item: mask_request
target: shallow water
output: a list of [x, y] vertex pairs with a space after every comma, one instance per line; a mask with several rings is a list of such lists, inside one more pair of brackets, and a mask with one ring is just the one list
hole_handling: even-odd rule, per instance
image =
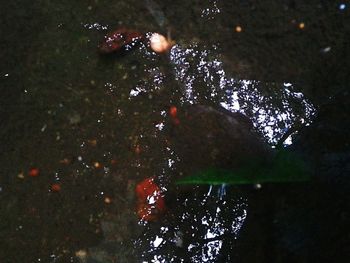
[[[1, 211], [0, 262], [233, 262], [309, 262], [315, 258], [322, 260], [333, 257], [332, 251], [345, 249], [347, 227], [343, 225], [348, 215], [346, 205], [348, 146], [345, 131], [348, 110], [346, 106], [349, 60], [348, 39], [348, 7], [316, 1], [306, 4], [291, 1], [284, 3], [267, 2], [209, 1], [118, 1], [113, 3], [106, 1], [39, 1], [35, 3], [14, 1], [4, 4], [1, 27], [1, 116], [2, 120], [0, 161], [2, 165], [0, 184]], [[269, 184], [219, 187], [207, 185], [182, 187], [173, 185], [176, 178], [210, 168], [212, 158], [220, 168], [231, 152], [232, 140], [237, 133], [223, 124], [224, 120], [195, 125], [179, 139], [171, 132], [176, 124], [169, 110], [173, 106], [185, 117], [191, 105], [203, 105], [207, 109], [216, 108], [226, 116], [239, 111], [252, 121], [255, 135], [272, 148], [289, 147], [306, 159], [314, 174], [326, 174], [306, 183]], [[125, 54], [99, 55], [97, 47], [107, 33], [124, 26], [144, 33], [157, 32], [170, 35], [176, 43], [167, 54], [155, 54], [145, 42]], [[136, 212], [135, 186], [147, 177], [153, 177], [165, 193], [166, 211], [153, 222], [140, 221]], [[325, 225], [338, 224], [340, 229], [330, 233]], [[224, 163], [233, 169], [236, 157], [230, 157]], [[333, 244], [326, 241], [329, 236], [337, 240]], [[327, 213], [321, 207], [333, 207]], [[241, 147], [252, 148], [247, 142]], [[314, 130], [304, 132], [306, 126]]]

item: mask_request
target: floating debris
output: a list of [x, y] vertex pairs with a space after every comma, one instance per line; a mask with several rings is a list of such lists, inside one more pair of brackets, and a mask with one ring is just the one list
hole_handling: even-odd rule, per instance
[[170, 38], [166, 38], [166, 37], [158, 33], [153, 33], [150, 38], [150, 46], [153, 51], [157, 53], [165, 53], [167, 52], [173, 47], [174, 43]]
[[169, 110], [169, 112], [170, 116], [174, 118], [177, 117], [177, 107], [175, 106], [171, 106]]
[[174, 125], [179, 125], [180, 123], [180, 121], [178, 117], [178, 110], [176, 106], [171, 106], [169, 110], [169, 114]]
[[147, 221], [147, 222], [152, 221], [157, 221], [161, 215], [163, 215], [166, 209], [165, 204], [163, 193], [160, 187], [154, 182], [154, 178], [150, 177], [145, 179], [136, 186], [135, 190], [137, 198], [137, 214], [140, 220]]
[[59, 183], [55, 183], [51, 185], [51, 188], [52, 192], [60, 192], [61, 190], [61, 185]]
[[39, 174], [39, 169], [37, 168], [31, 168], [29, 171], [28, 175], [32, 177], [37, 177]]
[[102, 54], [108, 54], [116, 52], [123, 52], [128, 51], [134, 48], [138, 43], [142, 42], [145, 38], [144, 34], [141, 33], [137, 31], [125, 28], [120, 28], [110, 33], [105, 36], [104, 35], [104, 40], [100, 43], [99, 48], [99, 52]]

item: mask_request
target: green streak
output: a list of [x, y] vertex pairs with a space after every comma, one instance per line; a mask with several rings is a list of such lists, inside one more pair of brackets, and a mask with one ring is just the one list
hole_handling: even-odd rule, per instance
[[240, 169], [229, 170], [214, 168], [206, 169], [177, 181], [176, 184], [203, 184], [218, 185], [222, 184], [241, 185], [246, 184], [269, 183], [303, 182], [309, 180], [310, 178], [307, 167], [303, 161], [295, 155], [283, 150], [277, 154], [272, 162], [269, 166], [262, 166], [253, 161], [249, 162]]

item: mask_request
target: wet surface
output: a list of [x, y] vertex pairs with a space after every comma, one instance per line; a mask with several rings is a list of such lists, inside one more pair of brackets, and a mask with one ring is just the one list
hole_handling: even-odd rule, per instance
[[[0, 262], [226, 262], [301, 262], [343, 260], [350, 240], [346, 223], [348, 217], [349, 157], [348, 120], [349, 16], [347, 4], [313, 1], [307, 4], [296, 1], [273, 2], [209, 1], [126, 1], [109, 2], [105, 1], [36, 1], [12, 1], [1, 5], [0, 90], [1, 143], [0, 200]], [[241, 186], [177, 185], [177, 179], [210, 168], [234, 169], [252, 163], [265, 167], [281, 147], [307, 161], [311, 180], [303, 183], [249, 184]], [[143, 33], [146, 40], [124, 48], [122, 53], [100, 54], [98, 48], [110, 33], [121, 28]], [[176, 42], [170, 50], [162, 54], [153, 52], [147, 40], [153, 31], [160, 33]], [[154, 178], [156, 196], [140, 197], [134, 189], [146, 178]], [[140, 218], [139, 206], [150, 208], [151, 216]]]

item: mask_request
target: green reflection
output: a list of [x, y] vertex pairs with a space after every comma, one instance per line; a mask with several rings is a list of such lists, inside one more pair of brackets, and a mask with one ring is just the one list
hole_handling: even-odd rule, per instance
[[306, 165], [299, 157], [292, 153], [290, 153], [285, 150], [282, 150], [277, 153], [272, 162], [269, 166], [262, 166], [256, 161], [252, 160], [240, 168], [232, 170], [212, 168], [206, 169], [184, 178], [177, 181], [176, 184], [207, 184], [214, 185], [227, 184], [240, 185], [247, 184], [270, 183], [303, 182], [310, 179], [310, 174], [306, 171], [308, 170]]

